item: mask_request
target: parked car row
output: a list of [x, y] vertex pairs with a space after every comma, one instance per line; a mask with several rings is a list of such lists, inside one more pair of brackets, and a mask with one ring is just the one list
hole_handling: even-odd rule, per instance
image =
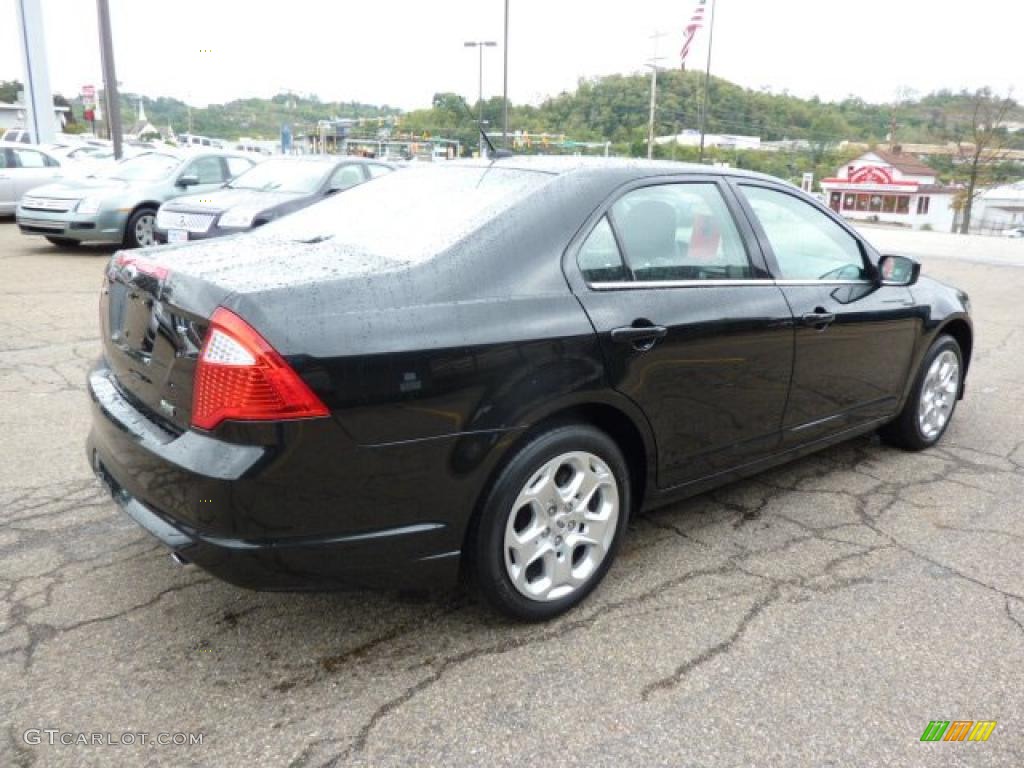
[[254, 164], [252, 158], [222, 152], [161, 150], [147, 152], [98, 169], [88, 176], [64, 179], [59, 182], [34, 189], [22, 198], [16, 209], [17, 224], [23, 233], [43, 236], [56, 245], [69, 246], [90, 242], [122, 243], [128, 248], [155, 244], [154, 225], [159, 206], [168, 199], [189, 192], [212, 191]]
[[[336, 193], [393, 170], [391, 165], [353, 157], [279, 157], [257, 165], [259, 157], [222, 150], [158, 150], [146, 151], [117, 163], [98, 166], [89, 174], [71, 175], [45, 186], [28, 185], [11, 198], [22, 198], [16, 208], [17, 223], [23, 234], [43, 236], [53, 244], [68, 247], [87, 242], [116, 243], [131, 247], [200, 239], [252, 229]], [[26, 153], [36, 152], [41, 158], [34, 161], [45, 172], [31, 178], [52, 181], [60, 172], [58, 160], [35, 149], [15, 147], [6, 150], [16, 160]]]
[[157, 216], [155, 233], [157, 242], [179, 242], [202, 239], [249, 230], [312, 204], [324, 198], [391, 171], [391, 165], [350, 157], [324, 156], [281, 157], [268, 160], [246, 171], [211, 193], [193, 194], [175, 198], [162, 205]]

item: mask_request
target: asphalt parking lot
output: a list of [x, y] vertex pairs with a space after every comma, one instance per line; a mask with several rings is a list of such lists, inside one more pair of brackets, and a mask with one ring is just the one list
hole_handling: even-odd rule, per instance
[[[1024, 241], [869, 230], [879, 245], [921, 257], [925, 271], [969, 291], [976, 320], [976, 349], [966, 395], [941, 446], [922, 454], [905, 454], [865, 437], [723, 490], [634, 519], [619, 560], [598, 592], [578, 610], [551, 624], [523, 627], [498, 620], [469, 595], [279, 594], [243, 592], [194, 570], [174, 567], [161, 547], [116, 509], [92, 478], [82, 447], [89, 424], [83, 373], [97, 353], [96, 292], [109, 250], [65, 250], [19, 235], [11, 220], [0, 220], [0, 726], [0, 766], [642, 765], [647, 766], [999, 766], [1024, 765], [1024, 331]], [[85, 746], [25, 742], [28, 729], [104, 735], [202, 733], [202, 745], [100, 744]], [[919, 742], [930, 720], [997, 720], [987, 743]]]

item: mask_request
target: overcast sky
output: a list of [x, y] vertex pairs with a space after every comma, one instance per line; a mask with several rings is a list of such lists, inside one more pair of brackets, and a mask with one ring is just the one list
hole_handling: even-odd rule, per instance
[[[477, 91], [477, 53], [463, 47], [463, 40], [502, 38], [503, 0], [431, 0], [254, 2], [250, 0], [110, 0], [118, 77], [124, 90], [177, 97], [198, 105], [246, 96], [269, 96], [285, 88], [317, 94], [322, 100], [352, 100], [410, 108], [428, 106], [433, 92], [452, 89], [474, 99]], [[989, 85], [1004, 93], [1012, 87], [1018, 100], [1024, 95], [1024, 66], [1019, 58], [1024, 39], [1024, 3], [1019, 0], [973, 0], [969, 3], [940, 0], [784, 0], [717, 0], [712, 72], [743, 85], [835, 100], [852, 93], [870, 101], [891, 101], [901, 86], [919, 91]], [[669, 33], [658, 43], [664, 66], [677, 67], [682, 30], [697, 0], [511, 0], [509, 91], [512, 102], [534, 102], [573, 87], [579, 77], [640, 70], [652, 54], [652, 32]], [[94, 0], [42, 0], [52, 86], [70, 97], [85, 83], [101, 84]], [[0, 3], [0, 79], [22, 79], [14, 0]], [[484, 96], [501, 95], [501, 47], [485, 51]], [[691, 51], [692, 68], [703, 68], [707, 37], [706, 29]]]

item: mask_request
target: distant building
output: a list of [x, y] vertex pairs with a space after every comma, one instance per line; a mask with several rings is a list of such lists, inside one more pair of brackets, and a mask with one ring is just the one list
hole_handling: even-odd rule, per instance
[[[0, 103], [0, 132], [13, 128], [25, 128], [25, 105], [20, 103]], [[58, 131], [62, 130], [66, 123], [69, 108], [62, 106], [54, 106], [55, 126]]]
[[128, 133], [138, 139], [148, 136], [160, 136], [161, 132], [147, 120], [145, 113], [144, 104], [140, 98], [139, 102], [138, 117], [134, 125]]
[[929, 228], [939, 231], [951, 231], [954, 223], [953, 200], [960, 188], [940, 184], [935, 170], [912, 155], [899, 151], [889, 151], [876, 148], [864, 154], [837, 170], [836, 177], [823, 179], [820, 183], [828, 205], [846, 218], [899, 224], [916, 229]]
[[[739, 149], [756, 150], [760, 148], [761, 140], [759, 136], [723, 134], [716, 134], [706, 133], [704, 139], [704, 147], [716, 147], [724, 149]], [[685, 130], [677, 135], [660, 136], [655, 139], [655, 143], [659, 145], [669, 145], [673, 143], [682, 146], [700, 146], [700, 132], [695, 130]]]
[[972, 208], [971, 229], [986, 232], [997, 232], [1018, 226], [1024, 226], [1024, 180], [1014, 183], [988, 189], [978, 196]]

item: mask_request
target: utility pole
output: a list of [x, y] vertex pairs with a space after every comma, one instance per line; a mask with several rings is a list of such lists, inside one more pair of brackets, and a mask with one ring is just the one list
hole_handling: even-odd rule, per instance
[[464, 43], [464, 47], [469, 48], [474, 47], [478, 48], [479, 52], [478, 89], [478, 128], [480, 133], [479, 146], [480, 157], [483, 158], [485, 154], [485, 143], [483, 135], [483, 112], [482, 89], [483, 51], [485, 47], [497, 47], [496, 41], [468, 41]]
[[119, 160], [122, 156], [122, 129], [120, 104], [114, 60], [108, 0], [97, 0], [98, 22], [100, 37], [100, 47], [108, 125], [113, 145], [114, 157]]
[[700, 139], [699, 162], [703, 163], [704, 157], [706, 120], [710, 72], [713, 36], [715, 5], [715, 0], [711, 0], [711, 5], [709, 27], [709, 37], [706, 67], [700, 114]]
[[651, 79], [650, 102], [647, 147], [647, 158], [652, 160], [653, 154], [655, 131], [656, 103], [658, 62], [664, 57], [658, 57], [658, 40], [666, 35], [666, 33], [660, 32], [656, 32], [649, 37], [653, 40], [654, 49], [652, 58], [648, 64], [651, 68]]
[[503, 147], [508, 148], [508, 113], [509, 109], [508, 92], [508, 51], [509, 29], [509, 0], [505, 0], [504, 7], [504, 43], [503, 54], [504, 58], [503, 75]]

